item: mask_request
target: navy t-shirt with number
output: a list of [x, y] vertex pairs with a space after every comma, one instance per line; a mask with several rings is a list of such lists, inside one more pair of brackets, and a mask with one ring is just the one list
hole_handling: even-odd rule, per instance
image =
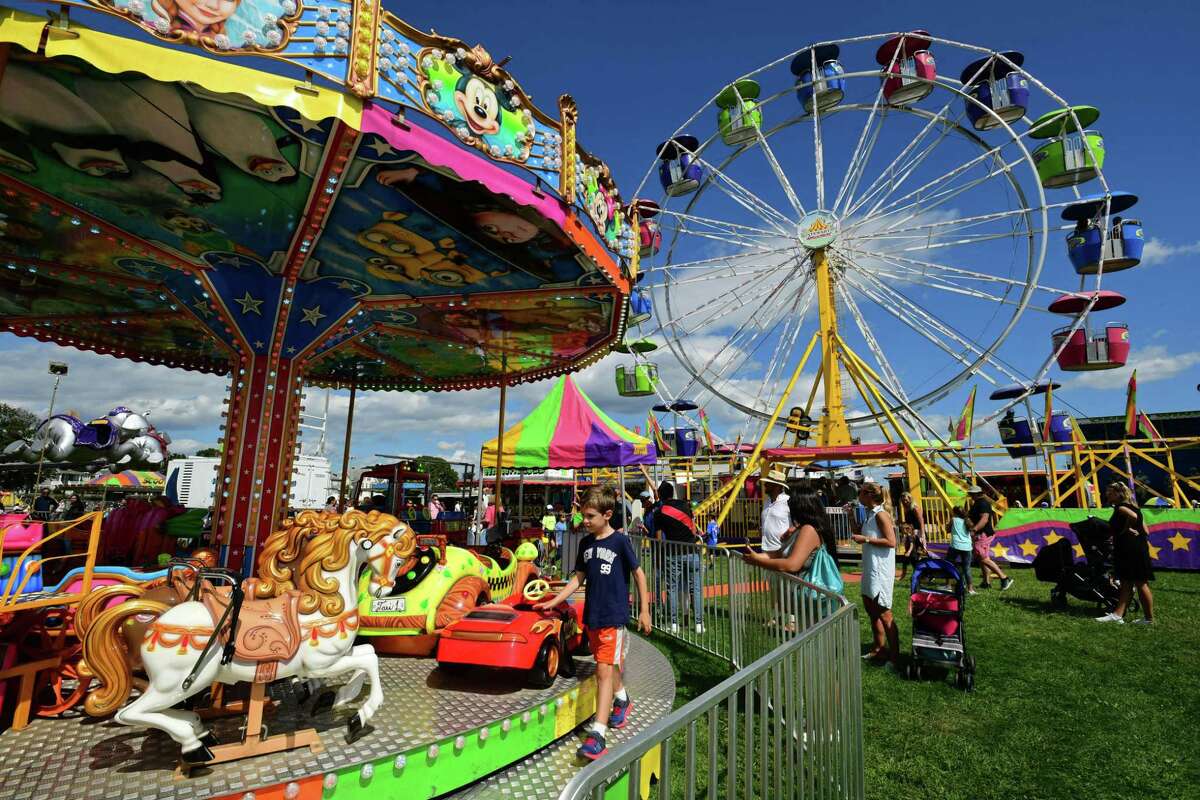
[[629, 575], [640, 566], [638, 558], [630, 541], [624, 534], [614, 532], [601, 540], [590, 534], [584, 537], [579, 548], [574, 571], [585, 574], [585, 603], [584, 624], [590, 629], [625, 626], [629, 617]]

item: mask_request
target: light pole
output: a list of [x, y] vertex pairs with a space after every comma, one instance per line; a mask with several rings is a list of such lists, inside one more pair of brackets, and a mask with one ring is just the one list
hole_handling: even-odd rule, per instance
[[[47, 420], [53, 417], [57, 391], [62, 378], [68, 374], [69, 368], [67, 364], [63, 362], [50, 361], [48, 365], [48, 373], [55, 376], [55, 380], [52, 392]], [[35, 485], [35, 489], [40, 486], [43, 468], [45, 446], [45, 442], [39, 452], [37, 475]]]

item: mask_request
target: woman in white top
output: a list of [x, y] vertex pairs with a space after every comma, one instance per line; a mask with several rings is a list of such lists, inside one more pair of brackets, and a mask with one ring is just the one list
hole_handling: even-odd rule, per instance
[[874, 637], [873, 646], [863, 657], [876, 663], [886, 659], [889, 670], [895, 671], [899, 656], [898, 630], [892, 612], [895, 572], [896, 534], [892, 516], [886, 509], [884, 491], [877, 483], [865, 482], [859, 490], [859, 500], [869, 511], [861, 527], [857, 522], [857, 517], [847, 505], [847, 516], [853, 528], [853, 540], [863, 545], [861, 590], [865, 609], [871, 621]]

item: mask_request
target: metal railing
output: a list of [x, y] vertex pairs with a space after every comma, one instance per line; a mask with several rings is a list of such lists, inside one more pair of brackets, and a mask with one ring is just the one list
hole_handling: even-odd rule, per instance
[[[78, 602], [90, 592], [93, 572], [96, 563], [103, 516], [102, 512], [95, 511], [68, 522], [39, 523], [53, 530], [27, 545], [10, 561], [8, 578], [0, 577], [0, 612], [7, 613]], [[38, 591], [26, 591], [33, 576], [44, 569], [49, 562], [82, 563], [84, 569], [80, 579], [80, 589], [76, 592], [52, 594], [48, 586]], [[38, 554], [46, 544], [54, 540], [65, 541], [70, 532], [78, 533], [87, 530], [87, 548], [82, 552], [44, 557]], [[3, 551], [5, 538], [15, 526], [0, 527], [0, 551]]]
[[[733, 676], [620, 745], [612, 746], [606, 756], [580, 771], [561, 792], [560, 800], [621, 796], [667, 800], [671, 798], [843, 798], [859, 800], [864, 796], [859, 632], [855, 607], [842, 598], [785, 574], [760, 568], [727, 551], [710, 551], [698, 546], [632, 537], [650, 582], [652, 620], [663, 634], [727, 659], [738, 671]], [[677, 597], [674, 606], [664, 592], [692, 593], [693, 585], [680, 583], [688, 574], [671, 568], [691, 558], [701, 558], [701, 629], [681, 626], [684, 598]], [[650, 768], [659, 778], [646, 796], [642, 772]], [[670, 628], [671, 608], [675, 608], [676, 629]]]

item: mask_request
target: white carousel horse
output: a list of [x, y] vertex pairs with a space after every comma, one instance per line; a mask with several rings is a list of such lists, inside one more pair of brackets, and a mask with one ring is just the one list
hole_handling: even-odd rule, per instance
[[[215, 683], [232, 684], [242, 681], [262, 683], [285, 678], [327, 678], [350, 672], [362, 672], [370, 682], [369, 696], [348, 723], [351, 738], [357, 735], [380, 707], [384, 698], [380, 682], [378, 658], [371, 645], [353, 645], [357, 626], [357, 578], [365, 568], [372, 572], [368, 591], [377, 598], [390, 590], [400, 567], [414, 552], [415, 538], [408, 526], [388, 514], [349, 511], [339, 517], [303, 511], [288, 533], [291, 560], [283, 573], [293, 574], [301, 591], [287, 591], [268, 600], [245, 600], [236, 636], [237, 652], [224, 664], [221, 645], [204, 650], [214, 632], [218, 619], [213, 609], [221, 594], [208, 585], [208, 602], [186, 601], [165, 610], [165, 605], [143, 600], [131, 600], [104, 611], [86, 631], [83, 652], [89, 668], [104, 685], [88, 698], [89, 713], [100, 711], [114, 698], [127, 696], [130, 679], [129, 661], [120, 649], [120, 628], [130, 616], [149, 613], [160, 615], [149, 624], [139, 653], [149, 686], [136, 700], [116, 712], [115, 719], [122, 724], [161, 729], [180, 745], [183, 762], [197, 764], [213, 759], [210, 747], [218, 742], [194, 712], [171, 708]], [[259, 645], [274, 651], [275, 659], [251, 652]]]

